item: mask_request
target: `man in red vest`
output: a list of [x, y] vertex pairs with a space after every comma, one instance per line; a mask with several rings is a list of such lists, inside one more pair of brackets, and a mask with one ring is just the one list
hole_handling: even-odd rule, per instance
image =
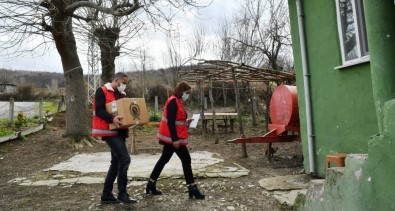
[[[107, 143], [111, 150], [111, 163], [104, 184], [103, 192], [101, 198], [101, 203], [118, 203], [119, 200], [125, 203], [135, 203], [138, 201], [130, 197], [126, 190], [127, 184], [127, 173], [131, 159], [124, 140], [128, 137], [128, 129], [109, 130], [109, 123], [114, 123], [117, 127], [122, 125], [121, 121], [122, 117], [118, 115], [116, 116], [111, 114], [106, 111], [106, 104], [126, 96], [125, 89], [129, 79], [125, 73], [116, 73], [111, 83], [107, 83], [103, 86], [97, 89], [95, 95], [93, 102], [93, 111], [92, 136], [100, 137]], [[115, 198], [112, 192], [114, 182], [117, 177], [118, 189], [118, 200]]]

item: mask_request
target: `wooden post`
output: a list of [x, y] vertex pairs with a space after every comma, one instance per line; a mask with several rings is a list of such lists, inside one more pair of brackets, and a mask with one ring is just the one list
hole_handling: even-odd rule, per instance
[[38, 115], [40, 119], [43, 118], [43, 99], [41, 98], [39, 102], [39, 108]]
[[207, 110], [207, 97], [204, 97], [204, 110]]
[[214, 134], [215, 132], [216, 136], [215, 144], [218, 144], [219, 142], [218, 132], [218, 128], [216, 122], [216, 117], [214, 105], [214, 99], [212, 93], [212, 80], [213, 79], [209, 78], [209, 96], [211, 104], [211, 105], [213, 116]]
[[[238, 83], [236, 78], [235, 71], [234, 67], [232, 67], [232, 77], [234, 82], [234, 86], [236, 99], [236, 109], [238, 114], [238, 118], [239, 130], [240, 136], [244, 138], [245, 136], [243, 128], [241, 111], [240, 106], [240, 96], [239, 92]], [[245, 142], [241, 144], [242, 148], [242, 153], [243, 157], [248, 157], [246, 146]]]
[[158, 113], [158, 96], [155, 96], [155, 113]]
[[227, 94], [225, 86], [225, 82], [223, 82], [222, 85], [223, 100], [223, 106], [226, 106], [227, 102], [226, 104], [227, 98], [226, 94]]
[[9, 119], [11, 123], [14, 123], [14, 99], [12, 98], [10, 98], [9, 105], [10, 103], [9, 108]]
[[270, 82], [271, 81], [267, 82], [266, 87], [267, 85], [266, 89], [266, 93], [265, 95], [266, 99], [265, 101], [266, 107], [266, 111], [265, 115], [266, 117], [265, 119], [266, 127], [267, 130], [268, 126], [270, 119], [269, 120], [270, 116], [270, 99], [271, 91]]
[[253, 126], [256, 126], [257, 125], [255, 113], [254, 106], [254, 100], [255, 96], [252, 94], [251, 89], [250, 82], [247, 82], [247, 86], [248, 96], [250, 97], [251, 101], [251, 109]]
[[253, 108], [252, 106], [253, 118], [254, 116], [253, 123], [255, 127], [257, 124], [256, 120], [257, 114], [258, 113], [257, 110], [257, 105], [256, 94], [256, 90], [254, 87], [253, 92], [252, 102], [253, 104], [252, 103]]
[[206, 134], [205, 120], [204, 113], [204, 94], [203, 81], [199, 81], [198, 83], [199, 91], [200, 110], [200, 114], [201, 114], [200, 116], [202, 120], [202, 133], [205, 134]]

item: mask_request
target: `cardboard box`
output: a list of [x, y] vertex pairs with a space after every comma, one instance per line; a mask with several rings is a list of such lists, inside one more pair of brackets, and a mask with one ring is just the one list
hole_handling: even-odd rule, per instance
[[120, 127], [116, 128], [114, 124], [109, 124], [111, 130], [123, 128], [127, 128], [133, 125], [143, 124], [149, 122], [148, 114], [146, 106], [145, 99], [143, 98], [123, 98], [116, 101], [111, 102], [106, 104], [106, 110], [110, 113], [114, 115], [119, 115], [123, 117], [120, 121], [124, 124]]

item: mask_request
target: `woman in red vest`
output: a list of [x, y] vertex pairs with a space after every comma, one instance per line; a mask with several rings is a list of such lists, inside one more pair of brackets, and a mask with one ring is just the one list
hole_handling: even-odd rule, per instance
[[[113, 123], [117, 127], [122, 125], [121, 121], [122, 117], [113, 115], [107, 112], [105, 105], [121, 98], [125, 97], [126, 93], [124, 91], [128, 82], [128, 76], [123, 73], [116, 73], [111, 83], [107, 83], [103, 86], [97, 89], [95, 95], [93, 102], [92, 136], [100, 137], [107, 143], [111, 150], [111, 164], [104, 182], [104, 186], [101, 198], [101, 203], [118, 203], [118, 200], [125, 203], [135, 203], [138, 201], [130, 197], [126, 190], [127, 186], [127, 173], [131, 160], [131, 159], [126, 147], [125, 140], [128, 136], [128, 129], [109, 130], [109, 123]], [[118, 197], [114, 198], [112, 191], [114, 182], [117, 177], [118, 193]]]
[[187, 118], [187, 114], [183, 103], [188, 99], [191, 92], [191, 87], [185, 82], [180, 82], [176, 87], [171, 97], [165, 103], [163, 115], [159, 128], [157, 136], [159, 143], [163, 145], [162, 155], [156, 164], [150, 176], [146, 189], [146, 194], [160, 195], [162, 192], [156, 189], [156, 182], [161, 172], [166, 164], [175, 152], [180, 159], [182, 164], [185, 180], [188, 186], [189, 198], [204, 199], [205, 195], [201, 194], [195, 183], [191, 166], [191, 158], [187, 147], [188, 143], [188, 126], [191, 120]]

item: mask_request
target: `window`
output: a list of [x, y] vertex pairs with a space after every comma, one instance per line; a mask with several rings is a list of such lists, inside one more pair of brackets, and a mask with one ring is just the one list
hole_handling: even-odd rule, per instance
[[363, 0], [336, 0], [337, 12], [338, 28], [340, 40], [343, 65], [345, 65], [367, 61], [369, 57], [368, 45], [367, 40], [365, 21], [363, 6]]

